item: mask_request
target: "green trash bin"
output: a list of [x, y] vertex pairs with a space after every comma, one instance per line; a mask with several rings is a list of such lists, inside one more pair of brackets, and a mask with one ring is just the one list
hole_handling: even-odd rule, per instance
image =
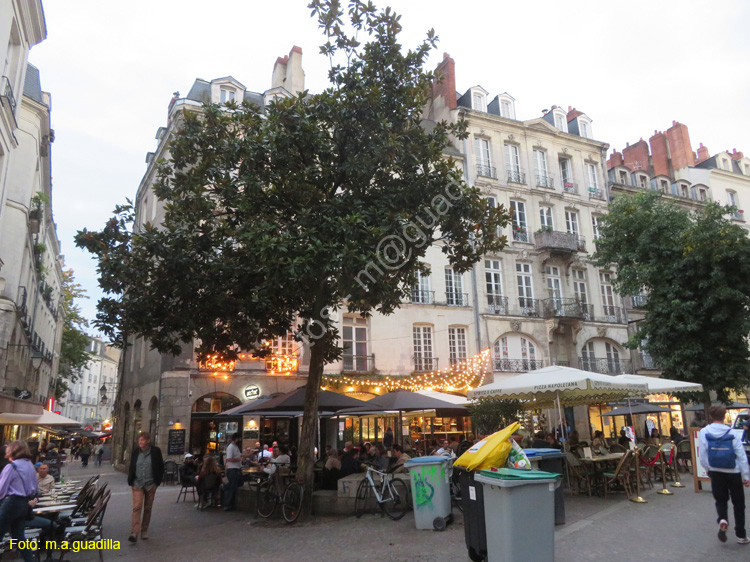
[[554, 562], [555, 507], [554, 503], [555, 491], [560, 483], [559, 475], [536, 470], [503, 469], [495, 471], [484, 470], [473, 479], [482, 485], [483, 490], [487, 546], [487, 562], [517, 560], [532, 560], [536, 562]]
[[452, 459], [444, 456], [427, 456], [411, 459], [404, 464], [410, 471], [411, 491], [416, 529], [435, 530], [443, 531], [452, 519], [449, 474], [448, 465]]

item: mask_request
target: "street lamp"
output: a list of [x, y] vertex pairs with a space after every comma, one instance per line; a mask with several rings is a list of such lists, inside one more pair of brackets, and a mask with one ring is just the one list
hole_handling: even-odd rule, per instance
[[101, 404], [104, 405], [107, 403], [108, 399], [107, 394], [106, 396], [107, 389], [105, 384], [103, 384], [99, 390], [100, 391], [101, 399]]

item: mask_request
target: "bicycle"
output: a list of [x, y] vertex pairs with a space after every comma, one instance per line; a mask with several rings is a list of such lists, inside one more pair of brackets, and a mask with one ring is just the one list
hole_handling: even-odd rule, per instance
[[[368, 465], [365, 477], [358, 486], [355, 501], [355, 516], [359, 519], [366, 510], [370, 494], [374, 494], [380, 508], [394, 521], [401, 519], [409, 509], [409, 493], [405, 483], [400, 479], [394, 477], [393, 473], [379, 471], [372, 465]], [[374, 482], [373, 475], [377, 475], [380, 480], [379, 485]]]
[[271, 517], [275, 511], [278, 504], [281, 503], [282, 516], [288, 523], [292, 523], [298, 518], [302, 508], [304, 489], [302, 485], [293, 478], [284, 486], [282, 478], [289, 475], [287, 468], [286, 475], [282, 473], [283, 468], [278, 466], [276, 472], [258, 487], [256, 511], [259, 516], [265, 518]]

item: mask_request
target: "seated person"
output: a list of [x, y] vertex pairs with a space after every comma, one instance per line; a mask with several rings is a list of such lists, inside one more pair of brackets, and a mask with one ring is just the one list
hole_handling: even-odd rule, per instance
[[208, 501], [210, 506], [218, 495], [222, 482], [221, 470], [213, 456], [207, 456], [204, 460], [200, 472], [196, 478], [197, 482], [197, 488], [202, 502]]
[[369, 462], [371, 458], [371, 445], [369, 442], [365, 442], [360, 446], [357, 458], [358, 462], [362, 463], [363, 462]]
[[45, 495], [50, 493], [54, 489], [55, 481], [54, 477], [49, 474], [49, 466], [46, 462], [42, 462], [38, 468], [37, 474], [38, 482], [38, 490], [40, 495]]
[[675, 445], [684, 440], [686, 438], [680, 434], [676, 427], [671, 427], [670, 430], [670, 439]]
[[323, 471], [323, 489], [330, 490], [337, 490], [337, 482], [340, 476], [341, 466], [341, 462], [339, 459], [338, 451], [332, 448], [328, 452], [328, 456]]
[[657, 446], [661, 446], [661, 438], [658, 428], [653, 428], [649, 436], [649, 444]]
[[394, 444], [392, 449], [396, 460], [393, 466], [393, 472], [398, 473], [408, 473], [408, 469], [403, 465], [412, 458], [408, 454], [404, 452], [402, 446], [398, 444]]
[[442, 440], [442, 446], [438, 448], [435, 452], [435, 456], [445, 456], [453, 458], [455, 454], [451, 448], [448, 440]]
[[291, 463], [291, 460], [285, 445], [275, 445], [272, 451], [272, 457], [268, 465], [262, 470], [270, 476], [276, 475], [277, 478], [281, 473], [276, 474], [278, 470], [284, 468], [288, 469]]
[[576, 429], [569, 435], [568, 444], [571, 451], [577, 450], [580, 445], [580, 440], [579, 433]]
[[550, 433], [546, 435], [546, 448], [549, 448], [561, 450], [563, 446], [559, 442], [556, 437], [554, 433]]
[[618, 444], [622, 446], [626, 449], [630, 449], [630, 445], [631, 441], [629, 437], [628, 437], [626, 433], [625, 428], [620, 429], [620, 435], [618, 439]]
[[546, 435], [544, 431], [539, 431], [534, 435], [534, 439], [532, 441], [532, 448], [548, 448], [548, 444], [546, 439]]
[[388, 470], [390, 463], [390, 459], [387, 457], [385, 447], [381, 444], [375, 445], [375, 455], [371, 462], [375, 465], [377, 470], [384, 472]]
[[601, 430], [596, 430], [594, 433], [594, 438], [592, 442], [592, 449], [594, 453], [601, 454], [607, 454], [609, 453], [603, 433]]
[[358, 472], [359, 468], [359, 463], [355, 454], [356, 452], [353, 446], [350, 450], [346, 451], [342, 458], [340, 460], [340, 473], [339, 478]]
[[196, 464], [194, 456], [190, 453], [185, 453], [184, 457], [184, 461], [180, 469], [180, 481], [182, 485], [189, 486], [195, 486], [197, 483], [198, 468]]

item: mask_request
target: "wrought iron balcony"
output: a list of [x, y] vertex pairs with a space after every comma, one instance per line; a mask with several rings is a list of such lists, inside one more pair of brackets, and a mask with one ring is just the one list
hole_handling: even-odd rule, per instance
[[613, 375], [632, 373], [632, 364], [630, 360], [601, 359], [593, 358], [587, 358], [579, 357], [579, 365], [582, 370], [604, 374]]
[[449, 306], [468, 306], [469, 304], [468, 294], [464, 293], [450, 292], [446, 292], [446, 304]]
[[28, 298], [27, 290], [25, 286], [19, 286], [18, 291], [18, 295], [16, 303], [17, 308], [20, 317], [22, 321], [25, 321], [27, 314], [27, 296]]
[[508, 297], [497, 295], [487, 295], [488, 303], [488, 311], [493, 314], [506, 315], [508, 314]]
[[744, 215], [744, 211], [742, 210], [735, 210], [731, 215], [731, 219], [733, 220], [745, 222]]
[[366, 373], [373, 372], [375, 361], [374, 355], [351, 355], [343, 354], [343, 361], [342, 372], [349, 372]]
[[507, 181], [510, 183], [526, 184], [526, 173], [519, 169], [507, 169]]
[[495, 167], [483, 164], [477, 164], [477, 176], [487, 177], [497, 179], [497, 175]]
[[641, 308], [645, 306], [648, 300], [648, 296], [643, 294], [635, 295], [629, 297], [630, 304], [632, 308]]
[[571, 194], [578, 194], [578, 187], [576, 183], [571, 182], [567, 181], [563, 181], [563, 192]]
[[647, 352], [641, 352], [637, 355], [638, 359], [639, 369], [650, 370], [660, 370], [653, 358]]
[[525, 228], [521, 229], [517, 229], [514, 225], [513, 232], [513, 240], [518, 242], [522, 242], [529, 243], [530, 241], [529, 233], [527, 232]]
[[536, 186], [550, 189], [554, 189], [554, 179], [550, 176], [544, 174], [536, 173]]
[[605, 200], [604, 190], [597, 188], [593, 187], [589, 187], [589, 199], [592, 199]]
[[543, 310], [545, 318], [555, 317], [568, 318], [574, 318], [588, 320], [593, 319], [593, 305], [586, 304], [574, 299], [551, 298], [543, 301]]
[[14, 96], [12, 87], [9, 78], [6, 76], [2, 76], [2, 83], [0, 86], [0, 97], [4, 98], [8, 104], [11, 112], [15, 120], [16, 106], [16, 100]]
[[423, 372], [436, 371], [438, 368], [438, 358], [421, 354], [421, 355], [413, 355], [414, 371], [417, 372]]
[[598, 321], [612, 323], [622, 323], [622, 315], [620, 307], [605, 305], [603, 308], [603, 316], [597, 316], [596, 319]]
[[493, 370], [497, 372], [514, 372], [518, 373], [531, 371], [543, 368], [544, 364], [543, 360], [529, 359], [515, 359], [493, 358]]
[[547, 249], [557, 251], [565, 251], [570, 252], [585, 251], [585, 239], [577, 234], [558, 231], [543, 230], [534, 234], [535, 249]]
[[519, 297], [518, 302], [518, 311], [517, 311], [520, 316], [537, 317], [541, 317], [541, 301], [532, 298], [524, 297]]
[[434, 304], [435, 302], [434, 296], [435, 292], [434, 291], [430, 291], [418, 289], [412, 289], [411, 297], [408, 302], [412, 304]]

